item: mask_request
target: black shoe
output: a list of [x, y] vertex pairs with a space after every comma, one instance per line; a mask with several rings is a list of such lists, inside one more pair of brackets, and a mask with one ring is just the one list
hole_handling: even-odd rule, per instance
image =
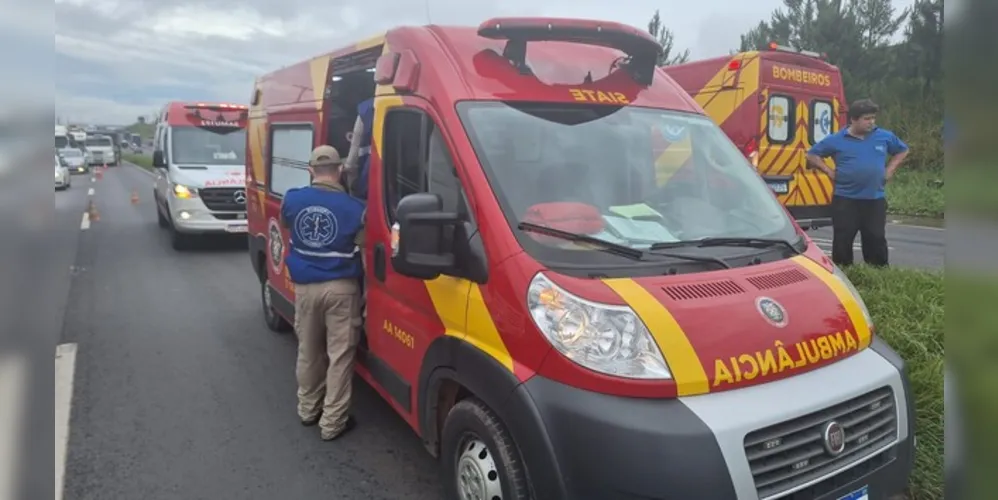
[[321, 438], [324, 441], [331, 441], [336, 440], [355, 428], [356, 422], [352, 416], [349, 416], [342, 430], [338, 433], [331, 436], [322, 435]]
[[321, 418], [322, 414], [321, 412], [312, 418], [307, 420], [301, 420], [301, 424], [306, 427], [311, 427], [317, 425]]

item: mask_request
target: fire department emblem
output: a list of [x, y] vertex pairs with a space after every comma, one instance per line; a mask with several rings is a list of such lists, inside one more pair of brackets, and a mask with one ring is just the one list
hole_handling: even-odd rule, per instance
[[270, 263], [272, 269], [276, 275], [280, 275], [282, 271], [282, 267], [284, 250], [284, 243], [278, 220], [273, 218], [269, 220], [268, 241], [268, 251]]
[[788, 321], [787, 314], [783, 306], [771, 298], [765, 297], [759, 297], [756, 301], [756, 307], [761, 314], [768, 322], [777, 327], [781, 328], [786, 326]]

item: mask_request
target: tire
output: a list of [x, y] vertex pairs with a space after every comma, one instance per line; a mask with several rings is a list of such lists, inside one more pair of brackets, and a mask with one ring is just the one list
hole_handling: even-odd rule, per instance
[[158, 199], [156, 196], [156, 192], [154, 190], [154, 207], [157, 213], [158, 225], [161, 228], [169, 228], [170, 224], [169, 220], [163, 215]]
[[292, 330], [292, 325], [277, 313], [272, 304], [272, 292], [269, 284], [269, 280], [265, 279], [261, 281], [261, 304], [264, 315], [264, 319], [267, 326], [272, 332], [283, 333]]
[[158, 223], [159, 228], [169, 228], [169, 222], [159, 209], [158, 204], [156, 208]]
[[189, 246], [189, 237], [179, 232], [171, 225], [169, 229], [170, 235], [170, 240], [171, 246], [174, 250], [179, 252], [187, 250]]
[[445, 500], [469, 500], [475, 498], [490, 500], [527, 500], [532, 499], [524, 465], [513, 439], [495, 413], [477, 398], [468, 398], [457, 403], [448, 413], [441, 435], [441, 471]]

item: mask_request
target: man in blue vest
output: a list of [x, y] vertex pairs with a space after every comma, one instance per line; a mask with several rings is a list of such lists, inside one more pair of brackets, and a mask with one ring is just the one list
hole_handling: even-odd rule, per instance
[[322, 439], [330, 441], [353, 429], [354, 421], [349, 415], [354, 357], [361, 324], [359, 280], [362, 276], [361, 248], [364, 236], [364, 203], [348, 194], [340, 182], [341, 162], [338, 152], [332, 146], [324, 145], [314, 149], [308, 164], [313, 179], [310, 186], [287, 190], [281, 208], [281, 222], [290, 232], [290, 247], [285, 261], [292, 281], [295, 285], [295, 329], [299, 344], [296, 371], [298, 386], [298, 414], [304, 426], [320, 425]]
[[345, 161], [345, 169], [349, 182], [348, 186], [352, 195], [366, 201], [368, 194], [368, 175], [371, 149], [374, 113], [374, 98], [369, 98], [360, 103], [357, 108], [358, 116], [355, 122], [353, 131], [350, 137], [351, 146]]
[[[812, 147], [807, 154], [808, 167], [826, 172], [833, 182], [832, 217], [833, 230], [832, 261], [841, 267], [853, 264], [853, 246], [856, 234], [860, 232], [864, 261], [869, 265], [883, 267], [888, 266], [888, 247], [886, 239], [886, 210], [885, 187], [908, 154], [909, 147], [892, 132], [876, 126], [876, 117], [879, 107], [869, 99], [856, 100], [848, 109], [849, 126], [836, 133], [827, 136]], [[835, 170], [830, 169], [822, 159], [830, 157], [834, 158]]]

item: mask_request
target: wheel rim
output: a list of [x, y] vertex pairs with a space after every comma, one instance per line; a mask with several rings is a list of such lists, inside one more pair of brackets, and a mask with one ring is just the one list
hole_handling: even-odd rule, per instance
[[470, 436], [463, 441], [460, 454], [456, 463], [457, 471], [456, 478], [458, 497], [462, 500], [503, 500], [503, 495], [498, 470], [491, 450], [476, 436]]

